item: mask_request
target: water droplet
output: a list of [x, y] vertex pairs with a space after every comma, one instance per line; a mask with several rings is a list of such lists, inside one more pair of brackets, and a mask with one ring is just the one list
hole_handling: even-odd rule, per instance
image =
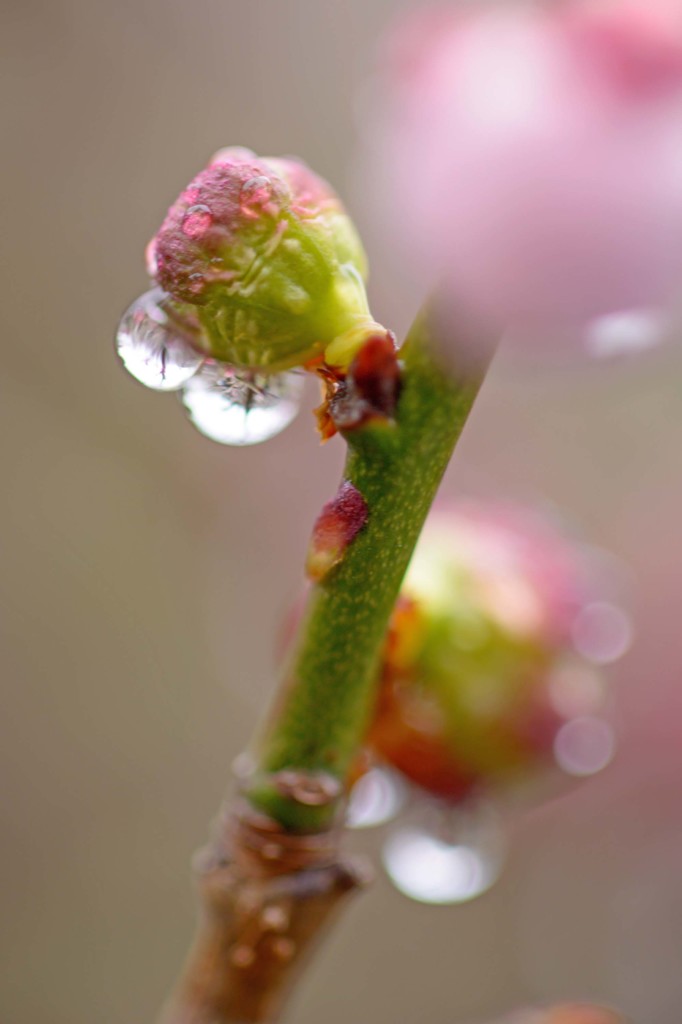
[[210, 209], [206, 205], [200, 204], [196, 204], [189, 207], [184, 217], [182, 224], [182, 231], [188, 237], [196, 239], [202, 236], [212, 225], [213, 219]]
[[565, 723], [558, 732], [554, 742], [554, 754], [559, 767], [568, 774], [575, 776], [588, 776], [600, 771], [612, 760], [615, 750], [615, 739], [613, 730], [607, 721], [594, 717], [584, 716]]
[[338, 798], [342, 790], [342, 785], [336, 778], [324, 772], [302, 772], [291, 769], [286, 769], [273, 776], [273, 782], [279, 792], [297, 802], [306, 806], [324, 806], [328, 805]]
[[247, 180], [241, 187], [240, 198], [240, 204], [243, 211], [254, 215], [258, 215], [261, 209], [270, 199], [272, 195], [272, 182], [265, 176], [257, 176]]
[[359, 779], [352, 788], [348, 805], [346, 822], [348, 827], [358, 829], [379, 826], [395, 818], [406, 802], [407, 792], [406, 786], [394, 772], [380, 768], [370, 770]]
[[608, 602], [592, 602], [580, 610], [571, 629], [571, 637], [576, 650], [586, 658], [596, 664], [603, 665], [614, 662], [624, 655], [632, 644], [633, 627], [630, 618], [623, 609]]
[[204, 359], [182, 335], [164, 307], [169, 297], [159, 288], [155, 288], [141, 296], [130, 306], [121, 319], [116, 336], [116, 346], [118, 354], [129, 373], [147, 387], [161, 391], [177, 390], [187, 383], [199, 369]]
[[598, 358], [606, 358], [640, 352], [652, 348], [661, 341], [665, 332], [665, 323], [660, 313], [654, 310], [641, 309], [621, 312], [598, 317], [589, 323], [585, 338], [585, 343], [589, 353]]
[[188, 277], [188, 288], [191, 293], [196, 296], [200, 295], [204, 288], [206, 281], [204, 275], [200, 272], [193, 272]]
[[488, 890], [499, 876], [503, 860], [503, 837], [497, 817], [488, 805], [459, 808], [432, 805], [415, 823], [397, 827], [385, 843], [382, 854], [385, 869], [397, 889], [410, 898], [427, 904], [454, 904], [471, 900]]
[[241, 446], [256, 444], [274, 437], [292, 422], [299, 410], [304, 381], [302, 375], [292, 372], [267, 375], [251, 371], [241, 370], [218, 364], [211, 364], [189, 382], [183, 393], [183, 400], [192, 422], [202, 434], [222, 444]]

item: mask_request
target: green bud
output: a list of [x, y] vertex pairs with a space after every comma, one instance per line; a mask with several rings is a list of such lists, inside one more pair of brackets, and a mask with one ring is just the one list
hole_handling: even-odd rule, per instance
[[321, 357], [334, 366], [347, 366], [368, 336], [383, 328], [372, 320], [365, 291], [366, 257], [354, 226], [331, 187], [300, 162], [291, 158], [258, 158], [248, 150], [233, 148], [220, 151], [176, 200], [150, 247], [150, 272], [177, 303], [196, 307], [200, 329], [197, 344], [211, 357], [241, 367], [270, 371], [299, 366]]

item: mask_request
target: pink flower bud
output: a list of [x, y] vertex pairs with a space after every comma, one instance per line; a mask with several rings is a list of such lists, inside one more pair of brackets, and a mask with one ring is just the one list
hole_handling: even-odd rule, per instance
[[304, 364], [319, 356], [339, 353], [350, 363], [357, 349], [379, 326], [371, 318], [364, 288], [366, 261], [360, 240], [338, 197], [328, 184], [295, 158], [260, 158], [248, 150], [236, 147], [220, 150], [175, 201], [147, 252], [148, 271], [177, 304], [196, 306], [199, 329], [196, 345], [217, 359], [236, 366], [270, 371]]
[[584, 608], [594, 609], [594, 581], [580, 549], [537, 515], [517, 507], [459, 503], [442, 506], [430, 517], [411, 561], [392, 620], [383, 661], [383, 687], [367, 745], [377, 754], [429, 793], [457, 802], [473, 789], [492, 788], [548, 766], [565, 746], [563, 727], [599, 710], [603, 696], [602, 685], [575, 646], [575, 624], [584, 618]]
[[371, 125], [378, 204], [387, 228], [425, 290], [442, 278], [465, 303], [502, 326], [523, 329], [579, 328], [593, 318], [630, 311], [669, 310], [682, 290], [682, 23], [679, 3], [651, 0], [569, 2], [544, 5], [506, 2], [478, 4], [472, 9], [419, 12], [395, 35], [383, 66], [383, 85]]

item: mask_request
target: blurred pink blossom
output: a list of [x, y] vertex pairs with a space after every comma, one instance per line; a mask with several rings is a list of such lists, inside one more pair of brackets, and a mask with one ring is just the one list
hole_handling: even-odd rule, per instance
[[[384, 56], [371, 129], [377, 187], [375, 198], [404, 257], [425, 290], [442, 278], [467, 304], [505, 328], [571, 330], [592, 320], [635, 311], [649, 331], [659, 321], [646, 318], [672, 308], [682, 285], [682, 5], [678, 0], [533, 3], [500, 3], [419, 11], [395, 31]], [[626, 332], [633, 322], [609, 324]]]
[[[612, 605], [594, 602], [604, 583], [584, 548], [533, 509], [513, 505], [460, 500], [440, 503], [429, 517], [410, 564], [390, 624], [381, 666], [382, 687], [367, 741], [369, 751], [426, 791], [455, 804], [474, 792], [496, 792], [523, 778], [544, 777], [555, 760], [568, 775], [592, 774], [589, 762], [605, 766], [613, 750], [610, 725], [592, 716], [603, 710], [606, 693], [600, 674], [591, 668], [596, 660], [576, 640], [576, 625], [601, 607], [615, 610]], [[582, 759], [593, 737], [598, 757]]]

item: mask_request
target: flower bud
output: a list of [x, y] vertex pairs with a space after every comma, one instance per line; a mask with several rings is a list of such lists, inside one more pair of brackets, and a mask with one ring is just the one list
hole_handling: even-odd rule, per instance
[[380, 327], [371, 318], [365, 292], [366, 258], [354, 226], [331, 187], [299, 161], [292, 158], [260, 158], [247, 149], [231, 148], [218, 151], [206, 169], [199, 173], [176, 200], [148, 250], [150, 272], [177, 303], [195, 306], [201, 328], [196, 344], [211, 357], [235, 366], [268, 371], [303, 365], [321, 356], [331, 344], [342, 355], [337, 364], [346, 366], [367, 337]]
[[569, 0], [553, 3], [486, 2], [419, 7], [393, 34], [373, 90], [374, 117], [369, 120], [363, 185], [407, 287], [431, 288], [437, 280], [463, 304], [504, 332], [541, 345], [582, 344], [599, 354], [646, 347], [666, 333], [666, 322], [677, 314], [682, 278], [682, 193], [679, 170], [679, 126], [682, 115], [682, 27], [679, 0]]
[[[588, 602], [594, 585], [580, 551], [534, 515], [508, 508], [460, 504], [436, 511], [427, 524], [408, 571], [392, 620], [384, 653], [382, 687], [368, 742], [369, 749], [428, 792], [452, 802], [466, 798], [473, 790], [507, 783], [562, 759], [563, 745], [575, 742], [575, 729], [559, 740], [564, 726], [597, 723], [607, 732], [609, 727], [592, 716], [601, 709], [604, 695], [602, 680], [574, 649], [575, 625]], [[572, 774], [590, 774], [599, 757], [582, 771], [579, 763]]]

